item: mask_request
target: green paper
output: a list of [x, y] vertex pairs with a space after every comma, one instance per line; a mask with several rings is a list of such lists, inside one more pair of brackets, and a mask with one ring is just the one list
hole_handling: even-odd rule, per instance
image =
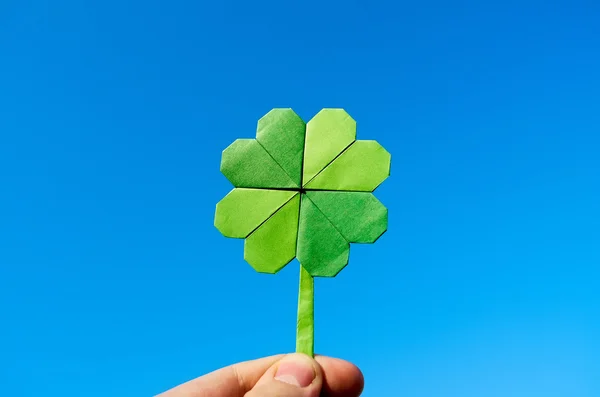
[[273, 109], [259, 120], [257, 131], [257, 140], [281, 167], [298, 187], [301, 185], [302, 167], [304, 147], [305, 130], [306, 126], [303, 120], [291, 109]]
[[254, 139], [238, 139], [222, 152], [221, 171], [235, 187], [248, 188], [297, 188], [299, 185], [295, 183], [258, 141]]
[[239, 238], [245, 238], [251, 233], [297, 193], [293, 191], [235, 188], [217, 204], [214, 223], [218, 230], [226, 237]]
[[342, 235], [348, 242], [355, 243], [373, 243], [387, 230], [388, 216], [387, 208], [371, 193], [358, 192], [312, 191], [306, 193], [309, 198]]
[[214, 224], [224, 236], [245, 239], [244, 258], [257, 271], [263, 273], [276, 273], [296, 257], [301, 264], [298, 302], [296, 352], [314, 356], [314, 277], [334, 277], [348, 264], [350, 243], [373, 243], [387, 230], [388, 210], [370, 193], [390, 175], [390, 154], [375, 141], [356, 141], [356, 122], [342, 109], [323, 109], [306, 124], [292, 109], [273, 109], [258, 121], [256, 139], [239, 139], [222, 152], [221, 171], [236, 187], [217, 204]]
[[314, 279], [303, 266], [300, 266], [300, 274], [299, 293], [298, 304], [297, 325], [296, 348], [296, 352], [305, 354], [314, 358]]
[[244, 256], [245, 260], [257, 271], [263, 273], [276, 273], [295, 258], [296, 248], [300, 199], [300, 194], [296, 193], [293, 198], [286, 203], [265, 222], [247, 237], [245, 241]]
[[323, 109], [308, 122], [306, 126], [305, 151], [304, 154], [303, 185], [305, 185], [341, 153], [346, 148], [356, 139], [356, 122], [342, 109]]
[[376, 141], [355, 141], [355, 142], [305, 186], [307, 189], [356, 191], [371, 192], [389, 176], [390, 172], [391, 155]]
[[340, 233], [325, 216], [306, 195], [303, 195], [301, 203], [297, 252], [297, 258], [305, 269], [314, 277], [334, 277], [347, 265], [349, 256], [349, 244]]

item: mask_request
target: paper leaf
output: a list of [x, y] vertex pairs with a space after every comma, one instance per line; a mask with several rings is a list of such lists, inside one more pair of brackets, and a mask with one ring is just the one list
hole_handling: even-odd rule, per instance
[[342, 235], [348, 242], [357, 243], [373, 243], [387, 230], [388, 216], [387, 208], [371, 193], [359, 192], [310, 191], [306, 193], [309, 198]]
[[304, 187], [307, 189], [356, 191], [371, 192], [389, 176], [390, 172], [391, 155], [376, 141], [364, 140], [356, 141]]
[[304, 268], [314, 277], [334, 277], [347, 265], [349, 256], [349, 244], [340, 233], [325, 216], [306, 195], [302, 195], [301, 203], [298, 238], [297, 257]]
[[303, 120], [291, 109], [273, 109], [259, 120], [256, 137], [258, 141], [281, 167], [298, 187], [301, 183], [302, 165], [304, 149], [305, 130], [306, 126]]
[[292, 260], [293, 260], [296, 254], [296, 248], [298, 225], [300, 198], [300, 194], [296, 193], [294, 197], [285, 204], [266, 221], [247, 237], [245, 241], [244, 256], [245, 259], [257, 272], [275, 274], [280, 270]]
[[257, 140], [253, 139], [238, 139], [222, 152], [221, 171], [235, 187], [248, 188], [291, 188], [298, 187], [281, 167]]
[[291, 191], [236, 188], [224, 197], [216, 206], [215, 221], [215, 225], [220, 232], [226, 237], [239, 238], [245, 238], [270, 217], [274, 213], [294, 196], [297, 192]]
[[306, 126], [305, 151], [304, 154], [303, 184], [305, 185], [316, 175], [322, 170], [356, 139], [356, 122], [342, 109], [323, 109], [308, 122]]

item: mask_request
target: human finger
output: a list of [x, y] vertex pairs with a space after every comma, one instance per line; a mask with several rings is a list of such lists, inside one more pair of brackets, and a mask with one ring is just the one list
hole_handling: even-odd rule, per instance
[[277, 355], [239, 363], [215, 371], [201, 377], [192, 380], [180, 385], [161, 394], [155, 397], [243, 397], [256, 383], [265, 372], [276, 362], [281, 359], [285, 355]]
[[282, 359], [271, 366], [260, 379], [252, 390], [247, 393], [245, 397], [320, 397], [323, 381], [323, 374], [319, 364], [312, 358], [306, 355], [295, 353], [286, 356]]

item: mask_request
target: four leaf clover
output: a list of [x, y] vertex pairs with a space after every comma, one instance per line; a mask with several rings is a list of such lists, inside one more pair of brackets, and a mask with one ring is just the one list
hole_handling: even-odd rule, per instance
[[323, 109], [306, 124], [292, 109], [273, 109], [259, 120], [255, 139], [238, 139], [222, 152], [221, 171], [235, 187], [216, 206], [215, 225], [225, 237], [245, 238], [244, 258], [256, 271], [264, 273], [276, 273], [296, 257], [301, 265], [297, 344], [297, 351], [313, 355], [313, 330], [314, 290], [313, 277], [334, 277], [347, 265], [349, 257], [349, 243], [372, 243], [387, 230], [388, 211], [371, 193], [389, 176], [391, 156], [377, 141], [356, 140], [356, 122], [342, 109]]

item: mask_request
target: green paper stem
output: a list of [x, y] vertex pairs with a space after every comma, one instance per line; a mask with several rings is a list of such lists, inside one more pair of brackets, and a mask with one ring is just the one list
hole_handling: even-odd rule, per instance
[[314, 358], [314, 279], [301, 264], [300, 269], [299, 299], [298, 304], [297, 331], [296, 346], [296, 351], [307, 355]]

